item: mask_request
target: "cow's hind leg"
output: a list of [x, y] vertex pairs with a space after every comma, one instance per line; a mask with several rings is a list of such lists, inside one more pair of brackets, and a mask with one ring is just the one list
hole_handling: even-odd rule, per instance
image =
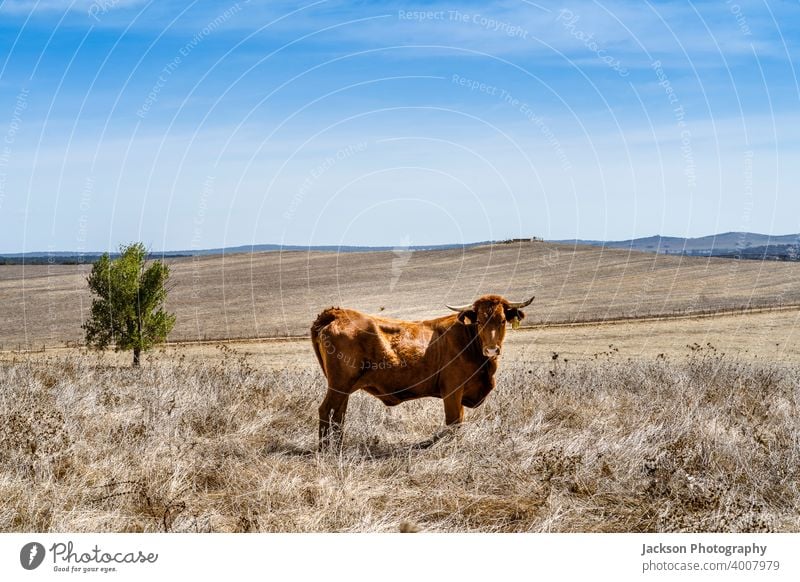
[[342, 436], [342, 428], [350, 393], [345, 391], [329, 387], [325, 397], [319, 408], [319, 450], [322, 451], [332, 447], [336, 450], [341, 446]]

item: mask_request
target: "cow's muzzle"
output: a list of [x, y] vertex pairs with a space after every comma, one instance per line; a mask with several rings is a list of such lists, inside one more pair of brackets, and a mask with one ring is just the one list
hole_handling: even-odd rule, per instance
[[483, 352], [484, 356], [492, 358], [498, 357], [500, 354], [500, 348], [496, 346], [494, 347], [485, 347], [483, 348]]

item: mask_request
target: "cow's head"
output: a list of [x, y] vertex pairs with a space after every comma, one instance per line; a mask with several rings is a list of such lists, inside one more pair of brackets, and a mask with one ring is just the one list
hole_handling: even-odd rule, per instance
[[524, 302], [511, 302], [498, 295], [487, 295], [477, 299], [474, 303], [461, 306], [446, 306], [452, 310], [458, 312], [458, 319], [462, 324], [475, 326], [480, 341], [483, 354], [488, 357], [493, 358], [499, 356], [505, 334], [506, 323], [511, 321], [514, 325], [525, 317], [522, 308], [527, 306], [533, 301], [534, 297]]

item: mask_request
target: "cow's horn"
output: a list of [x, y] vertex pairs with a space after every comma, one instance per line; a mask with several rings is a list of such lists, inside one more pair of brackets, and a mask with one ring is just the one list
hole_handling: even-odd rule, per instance
[[462, 306], [455, 306], [447, 305], [446, 303], [446, 307], [456, 312], [461, 312], [471, 308], [474, 304], [466, 304]]
[[531, 298], [526, 301], [522, 302], [509, 302], [510, 307], [513, 308], [517, 308], [517, 309], [525, 307], [531, 304], [535, 297], [536, 296], [532, 296]]

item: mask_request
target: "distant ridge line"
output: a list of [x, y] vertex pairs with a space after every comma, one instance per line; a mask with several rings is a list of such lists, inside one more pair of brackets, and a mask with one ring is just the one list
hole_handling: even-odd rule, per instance
[[622, 240], [611, 241], [584, 239], [571, 239], [553, 240], [548, 242], [564, 244], [573, 244], [654, 251], [660, 249], [676, 251], [730, 251], [743, 250], [751, 247], [789, 245], [800, 245], [800, 234], [772, 235], [748, 232], [738, 232], [733, 231], [698, 237], [679, 237], [658, 235]]
[[[598, 247], [665, 254], [770, 260], [800, 260], [800, 234], [774, 235], [734, 231], [699, 237], [677, 237], [657, 235], [624, 240], [610, 241], [583, 239], [546, 240], [537, 237], [444, 244], [379, 246], [353, 245], [292, 245], [270, 244], [243, 245], [202, 249], [188, 249], [154, 252], [150, 255], [159, 258], [173, 258], [211, 256], [230, 254], [272, 252], [335, 252], [339, 253], [458, 250], [463, 250], [492, 245], [527, 243], [543, 243]], [[22, 253], [0, 253], [0, 264], [19, 264], [23, 263], [40, 264], [87, 264], [95, 261], [105, 253], [98, 251], [85, 252], [63, 251], [33, 251]], [[110, 252], [111, 257], [119, 256], [114, 252]]]
[[[241, 245], [230, 247], [221, 247], [205, 249], [185, 249], [181, 250], [150, 252], [152, 257], [185, 257], [258, 252], [302, 251], [313, 252], [382, 252], [402, 250], [409, 251], [444, 250], [464, 249], [493, 244], [498, 244], [505, 241], [479, 241], [481, 242], [425, 245], [367, 246], [353, 245], [289, 245], [271, 244]], [[23, 253], [0, 253], [0, 259], [83, 259], [86, 263], [90, 259], [96, 259], [106, 253], [99, 251], [82, 252], [72, 251], [31, 251]], [[118, 252], [108, 252], [111, 257], [119, 256]]]

